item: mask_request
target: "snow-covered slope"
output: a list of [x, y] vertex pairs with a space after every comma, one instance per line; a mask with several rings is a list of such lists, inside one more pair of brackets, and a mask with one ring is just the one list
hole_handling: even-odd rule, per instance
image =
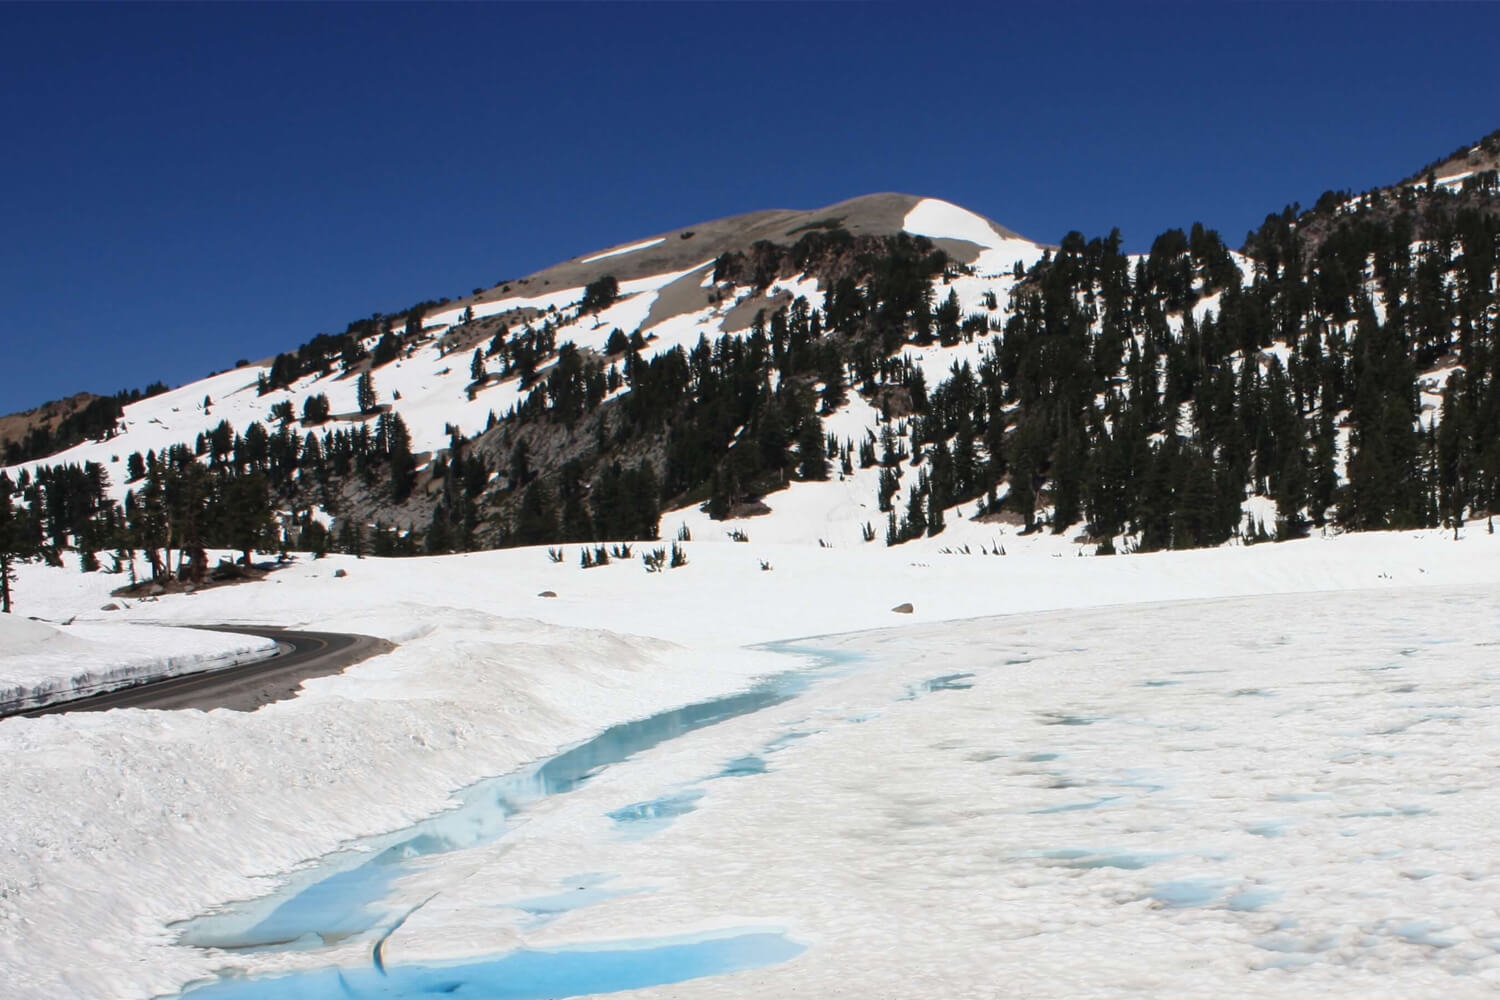
[[[798, 228], [835, 218], [853, 233], [909, 231], [967, 251], [975, 273], [952, 282], [965, 313], [985, 311], [986, 292], [996, 296], [995, 319], [1003, 319], [1017, 261], [1027, 267], [1039, 260], [1043, 248], [949, 202], [898, 195], [875, 195], [811, 212], [766, 212], [693, 227], [690, 241], [674, 235], [670, 257], [661, 251], [664, 236], [589, 255], [469, 299], [460, 300], [425, 316], [423, 332], [406, 337], [400, 357], [371, 371], [379, 403], [402, 415], [416, 453], [446, 448], [452, 427], [470, 437], [526, 398], [518, 379], [494, 379], [471, 393], [470, 347], [452, 347], [463, 336], [462, 321], [501, 317], [514, 326], [546, 316], [559, 323], [555, 341], [601, 352], [611, 331], [638, 332], [647, 340], [646, 358], [728, 332], [742, 332], [727, 323], [737, 306], [752, 298], [754, 290], [742, 287], [714, 288], [711, 273], [716, 253], [768, 235], [794, 241]], [[88, 442], [41, 460], [3, 470], [13, 478], [40, 465], [99, 463], [109, 474], [112, 495], [119, 500], [128, 488], [127, 456], [192, 443], [225, 420], [241, 434], [252, 421], [275, 427], [272, 408], [285, 403], [299, 419], [309, 396], [326, 395], [334, 419], [308, 428], [296, 420], [290, 428], [299, 434], [350, 426], [360, 420], [355, 373], [308, 376], [285, 388], [259, 393], [259, 381], [271, 373], [270, 364], [252, 364], [214, 375], [127, 406], [118, 433], [107, 440]], [[652, 253], [675, 266], [619, 279], [619, 301], [594, 315], [576, 315], [587, 282], [607, 273], [633, 274], [618, 265], [630, 260], [636, 272]], [[763, 297], [768, 302], [804, 296], [813, 309], [822, 305], [822, 292], [806, 276], [773, 285]], [[975, 356], [973, 344], [926, 359], [942, 372], [952, 360]]]
[[[717, 262], [771, 239], [788, 246], [809, 235], [841, 229], [855, 236], [904, 232], [926, 238], [947, 253], [951, 265], [932, 280], [931, 304], [956, 304], [965, 334], [949, 345], [900, 343], [896, 353], [920, 369], [930, 390], [964, 365], [974, 374], [997, 347], [994, 335], [1016, 311], [1017, 272], [1035, 266], [1048, 250], [971, 211], [937, 199], [882, 193], [807, 212], [771, 211], [696, 225], [593, 252], [429, 312], [402, 337], [395, 358], [370, 370], [378, 406], [401, 416], [415, 452], [439, 453], [457, 434], [469, 439], [538, 396], [536, 383], [527, 383], [486, 352], [495, 337], [544, 326], [553, 345], [572, 345], [618, 376], [625, 355], [606, 353], [606, 344], [619, 334], [633, 336], [644, 359], [747, 332], [755, 312], [803, 300], [812, 311], [824, 308], [828, 291], [814, 274], [783, 271], [767, 288], [721, 279]], [[128, 406], [118, 434], [6, 472], [13, 478], [40, 465], [93, 462], [106, 470], [116, 500], [128, 490], [128, 456], [193, 443], [225, 421], [240, 433], [255, 422], [274, 427], [273, 407], [281, 409], [292, 437], [360, 426], [373, 419], [357, 402], [362, 363], [299, 377], [284, 388], [260, 391], [273, 370], [265, 364], [234, 369]], [[856, 467], [841, 471], [835, 461], [832, 480], [769, 493], [764, 512], [741, 530], [809, 544], [882, 544], [887, 533], [878, 506], [880, 470]], [[818, 415], [833, 440], [852, 450], [891, 431], [913, 459], [907, 419], [884, 422], [869, 397], [853, 390], [837, 408]], [[491, 492], [477, 501], [490, 540], [511, 527], [522, 492], [505, 469], [512, 449], [511, 426], [493, 434], [482, 451]], [[937, 548], [998, 548], [1007, 529], [1003, 524], [972, 524], [978, 507], [971, 501], [946, 508]], [[1189, 308], [1165, 316], [1166, 329], [1180, 337], [1189, 314], [1200, 327], [1222, 308], [1222, 283], [1208, 289], [1206, 273], [1192, 284]], [[1236, 351], [1223, 362], [1238, 378], [1247, 364], [1286, 369], [1295, 345], [1279, 340], [1258, 351]], [[426, 530], [440, 483], [430, 483], [393, 522], [403, 529]], [[1424, 373], [1422, 425], [1434, 426], [1450, 363]], [[1278, 510], [1268, 495], [1246, 500], [1241, 525], [1275, 527]], [[618, 298], [595, 312], [582, 309], [587, 287], [606, 276], [618, 279]], [[1349, 411], [1333, 413], [1337, 438], [1333, 466], [1338, 477], [1347, 472]], [[724, 530], [703, 520], [694, 503], [664, 516], [664, 523]], [[299, 419], [309, 398], [326, 396], [332, 419], [307, 426]], [[1232, 253], [1224, 265], [1247, 285], [1255, 281], [1256, 263]], [[629, 462], [649, 453], [662, 475], [662, 441], [633, 442]], [[588, 461], [608, 462], [612, 439], [601, 422]], [[1079, 293], [1081, 315], [1099, 333], [1099, 305], [1093, 292]], [[336, 510], [336, 500], [319, 515], [378, 519], [357, 503]], [[570, 423], [548, 441], [553, 453], [575, 444]], [[915, 460], [900, 485], [899, 503], [923, 472]], [[1178, 430], [1191, 430], [1194, 414], [1179, 401]], [[701, 497], [707, 485], [674, 486], [675, 495]], [[1079, 536], [1078, 525], [1051, 524], [1065, 539]], [[1347, 339], [1354, 324], [1348, 318], [1328, 325]], [[1116, 383], [1108, 390], [1126, 399], [1136, 390]], [[1106, 396], [1100, 394], [1085, 422], [1103, 411]], [[1048, 496], [1041, 496], [1038, 520], [1048, 522]], [[1003, 501], [1009, 484], [1002, 475], [994, 494]], [[608, 394], [615, 399], [630, 392], [628, 381]], [[314, 503], [313, 490], [302, 490], [298, 504]], [[1128, 548], [1129, 536], [1116, 535], [1115, 548]], [[1153, 444], [1170, 435], [1164, 428], [1150, 436]], [[362, 346], [371, 351], [380, 337], [369, 336]], [[1129, 257], [1126, 264], [1138, 270], [1143, 258]], [[556, 355], [540, 358], [543, 372]]]

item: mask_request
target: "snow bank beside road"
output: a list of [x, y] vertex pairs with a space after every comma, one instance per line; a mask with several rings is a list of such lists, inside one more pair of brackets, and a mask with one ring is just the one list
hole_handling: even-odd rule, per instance
[[264, 657], [276, 650], [275, 641], [254, 636], [114, 622], [85, 622], [58, 627], [13, 615], [0, 615], [0, 716], [91, 695], [147, 680], [230, 667]]

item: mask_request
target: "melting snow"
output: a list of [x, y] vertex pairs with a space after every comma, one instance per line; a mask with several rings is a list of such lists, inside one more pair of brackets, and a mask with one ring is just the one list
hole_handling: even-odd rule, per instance
[[659, 245], [665, 241], [665, 237], [661, 237], [632, 244], [581, 259], [580, 263], [590, 263], [609, 258], [626, 254]]

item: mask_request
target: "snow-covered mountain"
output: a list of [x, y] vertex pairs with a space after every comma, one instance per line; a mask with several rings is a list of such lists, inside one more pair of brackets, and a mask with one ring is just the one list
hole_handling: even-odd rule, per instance
[[[829, 545], [917, 542], [927, 548], [1000, 551], [1000, 535], [1048, 528], [1062, 547], [1106, 551], [1209, 545], [1326, 528], [1416, 527], [1489, 513], [1500, 501], [1500, 411], [1484, 402], [1496, 379], [1500, 185], [1492, 168], [1500, 143], [1494, 135], [1429, 169], [1432, 178], [1356, 195], [1329, 192], [1311, 210], [1276, 213], [1235, 253], [1211, 229], [1167, 230], [1146, 254], [1124, 254], [1118, 234], [1090, 240], [1075, 232], [1048, 248], [952, 203], [898, 194], [875, 194], [811, 211], [767, 211], [709, 222], [598, 250], [463, 299], [362, 321], [283, 353], [126, 405], [113, 434], [4, 470], [12, 481], [36, 484], [51, 466], [93, 466], [71, 491], [86, 494], [107, 475], [104, 506], [135, 494], [123, 517], [87, 497], [54, 503], [33, 490], [27, 507], [61, 511], [47, 529], [55, 546], [85, 535], [96, 548], [138, 544], [143, 531], [168, 547], [273, 545], [394, 553], [655, 537], [660, 528], [753, 516], [753, 530], [780, 540]], [[214, 513], [168, 517], [164, 477], [197, 461], [213, 471], [214, 482], [187, 490], [214, 509], [226, 482], [249, 473], [264, 478], [275, 516]], [[247, 515], [255, 536], [229, 540]], [[78, 527], [78, 509], [104, 527]]]
[[[640, 332], [649, 345], [641, 353], [646, 359], [676, 347], [691, 348], [700, 338], [747, 331], [755, 311], [806, 297], [813, 309], [822, 306], [822, 292], [802, 276], [774, 282], [765, 289], [716, 285], [712, 278], [713, 263], [724, 253], [749, 249], [756, 241], [794, 242], [801, 233], [839, 227], [856, 236], [906, 233], [927, 237], [957, 260], [973, 266], [977, 274], [954, 285], [967, 312], [981, 309], [987, 291], [1007, 302], [1016, 262], [1030, 268], [1045, 249], [989, 220], [947, 202], [897, 194], [875, 194], [811, 211], [766, 211], [709, 222], [591, 253], [431, 310], [417, 330], [406, 331], [399, 316], [390, 317], [403, 340], [400, 358], [372, 369], [380, 403], [404, 418], [416, 453], [446, 448], [453, 428], [470, 437], [484, 431], [490, 413], [502, 414], [525, 399], [519, 379], [495, 380], [471, 395], [470, 348], [489, 337], [477, 336], [481, 320], [500, 321], [511, 329], [552, 316], [558, 320], [555, 340], [602, 353], [610, 331]], [[127, 406], [115, 435], [5, 470], [12, 477], [41, 465], [98, 462], [108, 470], [117, 500], [128, 486], [123, 461], [132, 452], [162, 451], [210, 432], [223, 420], [242, 432], [251, 422], [274, 423], [271, 408], [287, 402], [299, 416], [309, 396], [326, 394], [334, 415], [358, 415], [357, 374], [337, 371], [300, 378], [287, 387], [260, 394], [259, 381], [271, 373], [271, 358], [201, 379]], [[619, 281], [618, 301], [596, 313], [576, 315], [586, 286], [608, 275]], [[372, 350], [380, 338], [372, 335], [362, 345]]]
[[[762, 286], [714, 280], [715, 263], [726, 254], [751, 251], [759, 242], [789, 245], [809, 233], [845, 232], [854, 238], [906, 234], [926, 238], [964, 270], [941, 283], [956, 294], [963, 315], [984, 314], [995, 328], [1003, 321], [1019, 271], [1035, 266], [1046, 249], [989, 220], [942, 200], [878, 193], [811, 211], [766, 211], [709, 222], [590, 253], [427, 312], [416, 325], [394, 316], [385, 325], [400, 342], [398, 356], [380, 365], [367, 358], [347, 370], [333, 364], [266, 392], [274, 360], [230, 369], [125, 406], [115, 433], [4, 471], [13, 481], [47, 466], [98, 464], [108, 475], [108, 495], [119, 502], [141, 482], [130, 474], [128, 458], [195, 444], [225, 422], [240, 436], [256, 422], [273, 432], [281, 422], [272, 411], [287, 406], [294, 419], [283, 423], [293, 437], [367, 425], [372, 414], [361, 412], [358, 397], [359, 374], [371, 374], [380, 409], [402, 417], [414, 454], [442, 454], [456, 435], [472, 439], [523, 404], [536, 383], [500, 375], [491, 362], [486, 379], [477, 385], [471, 363], [474, 347], [489, 348], [497, 330], [517, 332], [550, 323], [549, 340], [604, 359], [611, 332], [640, 337], [642, 360], [749, 330], [756, 314], [803, 300], [815, 312], [824, 306], [824, 290], [807, 274], [779, 276]], [[878, 414], [857, 395], [824, 421], [831, 433], [858, 442], [876, 430]], [[915, 362], [936, 373], [964, 361], [975, 364], [985, 348], [979, 337], [954, 348], [928, 347], [910, 354]], [[825, 490], [836, 508], [874, 494], [872, 473]], [[368, 520], [420, 528], [429, 513], [417, 497], [411, 515], [372, 504]], [[585, 313], [580, 307], [587, 287], [605, 278], [617, 281], [618, 293], [607, 307]], [[814, 539], [829, 534], [821, 522], [779, 524], [778, 532]], [[301, 419], [310, 397], [326, 396], [332, 419], [314, 422]], [[382, 338], [378, 330], [359, 341], [363, 352], [373, 353]], [[875, 518], [867, 511], [843, 526], [845, 535]], [[336, 517], [341, 511], [319, 504], [318, 516]], [[630, 391], [623, 387], [610, 391], [609, 399]]]

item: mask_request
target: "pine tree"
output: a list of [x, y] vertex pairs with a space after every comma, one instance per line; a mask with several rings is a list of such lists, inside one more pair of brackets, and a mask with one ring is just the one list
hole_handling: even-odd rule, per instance
[[955, 346], [960, 340], [960, 307], [955, 290], [950, 289], [949, 295], [935, 311], [934, 316], [939, 341], [943, 347]]
[[357, 403], [361, 413], [372, 413], [377, 409], [378, 401], [372, 374], [368, 371], [361, 374], [357, 382]]
[[228, 527], [231, 546], [241, 552], [241, 561], [247, 566], [251, 564], [254, 550], [267, 542], [273, 536], [272, 508], [265, 479], [259, 472], [235, 477], [228, 482], [224, 494], [224, 504], [229, 522]]
[[1357, 374], [1351, 418], [1354, 424], [1345, 497], [1340, 514], [1342, 521], [1357, 529], [1406, 528], [1420, 526], [1426, 518], [1418, 466], [1418, 442], [1414, 425], [1417, 413], [1417, 393], [1412, 364], [1399, 331], [1391, 324], [1379, 324], [1367, 299], [1362, 306], [1354, 346]]
[[388, 446], [389, 475], [393, 501], [399, 504], [404, 503], [410, 496], [415, 484], [416, 461], [411, 451], [410, 436], [400, 414], [394, 414]]
[[711, 478], [710, 492], [707, 508], [707, 513], [712, 520], [721, 521], [728, 518], [731, 507], [731, 500], [728, 485], [728, 478], [722, 469], [716, 467]]
[[440, 554], [450, 552], [452, 548], [450, 538], [448, 512], [444, 504], [440, 503], [435, 506], [424, 540], [424, 550], [430, 554]]
[[1053, 499], [1052, 532], [1058, 535], [1079, 520], [1080, 508], [1081, 482], [1085, 457], [1085, 446], [1083, 435], [1077, 431], [1073, 421], [1069, 420], [1057, 444], [1051, 474], [1053, 485]]
[[926, 503], [927, 497], [927, 483], [924, 476], [909, 491], [907, 511], [904, 523], [903, 539], [921, 537], [927, 531]]
[[0, 472], [0, 612], [12, 613], [12, 590], [15, 579], [14, 563], [22, 554], [22, 535], [12, 500], [12, 484], [4, 474]]
[[611, 275], [605, 275], [600, 278], [586, 285], [580, 305], [580, 313], [597, 313], [614, 303], [618, 296], [618, 281]]
[[523, 496], [513, 534], [518, 545], [550, 544], [558, 540], [558, 524], [551, 497], [540, 480], [531, 482]]
[[147, 459], [147, 474], [139, 492], [126, 494], [126, 514], [130, 532], [138, 546], [142, 548], [151, 567], [153, 581], [160, 583], [168, 578], [168, 564], [163, 551], [170, 542], [165, 491], [163, 480], [164, 471], [159, 460], [152, 453]]
[[899, 488], [900, 480], [896, 469], [887, 467], [881, 469], [879, 475], [878, 498], [878, 509], [882, 511], [893, 511], [893, 498]]
[[944, 499], [930, 484], [927, 502], [927, 535], [934, 536], [939, 534], [945, 529], [944, 510]]
[[317, 393], [309, 396], [304, 399], [302, 420], [304, 424], [310, 425], [322, 423], [328, 419], [330, 412], [330, 405], [326, 395], [322, 393]]
[[797, 451], [798, 455], [798, 474], [801, 479], [822, 481], [828, 478], [828, 463], [821, 420], [814, 414], [807, 414], [804, 419], [798, 435]]
[[517, 489], [529, 482], [532, 474], [529, 462], [527, 445], [525, 438], [519, 438], [512, 449], [509, 461], [509, 476], [511, 489]]

